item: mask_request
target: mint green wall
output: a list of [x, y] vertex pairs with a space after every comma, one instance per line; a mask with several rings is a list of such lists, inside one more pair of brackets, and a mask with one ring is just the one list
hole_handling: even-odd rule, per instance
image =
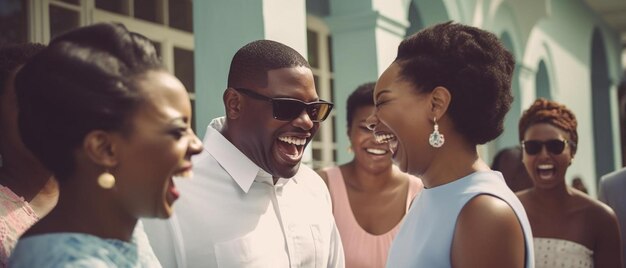
[[[584, 3], [577, 1], [556, 0], [549, 2], [549, 16], [541, 19], [535, 23], [530, 33], [524, 49], [523, 65], [530, 69], [530, 74], [524, 79], [534, 81], [538, 70], [539, 64], [542, 60], [546, 63], [552, 95], [555, 100], [568, 106], [577, 117], [579, 141], [576, 156], [566, 175], [568, 182], [575, 176], [581, 176], [592, 196], [595, 196], [598, 175], [596, 167], [600, 160], [595, 157], [596, 153], [613, 154], [612, 163], [613, 169], [618, 168], [621, 161], [619, 154], [619, 141], [616, 109], [617, 101], [609, 96], [616, 95], [615, 89], [621, 70], [619, 59], [620, 50], [619, 45], [619, 37]], [[591, 76], [592, 43], [593, 29], [600, 29], [606, 50], [607, 73], [605, 77], [609, 77], [611, 85], [608, 93], [610, 101], [605, 100], [603, 105], [610, 108], [599, 116], [606, 122], [611, 122], [609, 128], [597, 130], [612, 134], [604, 140], [613, 140], [613, 146], [609, 150], [596, 146], [594, 123], [594, 113]], [[522, 93], [526, 109], [535, 96], [535, 87], [523, 81]]]
[[[500, 150], [507, 147], [517, 146], [519, 143], [518, 124], [522, 109], [520, 99], [521, 95], [519, 85], [520, 66], [516, 66], [512, 80], [511, 91], [514, 99], [509, 111], [505, 117], [503, 133], [495, 140], [495, 152], [491, 152], [493, 157]], [[516, 58], [520, 56], [515, 56], [515, 46], [510, 34], [508, 32], [504, 32], [500, 37], [500, 39], [504, 45]], [[485, 159], [491, 163], [492, 159]]]
[[[391, 63], [395, 57], [397, 46], [403, 38], [408, 22], [406, 15], [406, 7], [400, 9], [387, 6], [381, 9], [375, 9], [381, 2], [371, 1], [360, 1], [330, 0], [331, 14], [326, 19], [332, 35], [332, 43], [334, 74], [335, 102], [336, 106], [335, 114], [337, 119], [336, 132], [337, 141], [338, 163], [344, 163], [352, 159], [352, 155], [342, 148], [349, 147], [349, 141], [347, 136], [346, 115], [346, 109], [345, 104], [348, 96], [357, 86], [370, 81], [376, 81], [378, 77]], [[394, 2], [396, 8], [400, 1], [395, 0], [388, 0], [388, 3]]]
[[[332, 41], [335, 89], [335, 95], [337, 123], [336, 129], [337, 133], [338, 162], [343, 163], [352, 159], [352, 155], [341, 148], [347, 148], [349, 144], [347, 133], [345, 104], [348, 96], [357, 86], [363, 83], [377, 80], [378, 76], [390, 65], [395, 58], [398, 46], [406, 34], [406, 29], [410, 26], [408, 14], [411, 1], [403, 0], [330, 0], [330, 14], [326, 19], [333, 37]], [[413, 0], [413, 4], [418, 10], [422, 16], [418, 22], [429, 25], [453, 19], [449, 14], [453, 14], [458, 20], [461, 16], [456, 7], [456, 0]]]
[[504, 125], [504, 131], [489, 147], [488, 155], [482, 155], [488, 163], [492, 163], [493, 158], [497, 152], [504, 148], [519, 145], [518, 130], [518, 123], [523, 109], [522, 104], [520, 84], [520, 77], [524, 68], [521, 62], [523, 46], [522, 41], [524, 37], [521, 32], [516, 13], [509, 3], [504, 2], [496, 6], [485, 5], [482, 10], [484, 18], [480, 19], [472, 18], [476, 22], [480, 21], [483, 24], [477, 25], [492, 32], [498, 36], [505, 46], [513, 55], [516, 61], [511, 90], [514, 98], [510, 111], [506, 114]]
[[196, 72], [196, 97], [195, 120], [199, 137], [203, 137], [208, 123], [213, 118], [224, 115], [222, 95], [227, 85], [227, 77], [231, 59], [235, 52], [244, 45], [252, 41], [260, 39], [271, 39], [288, 45], [296, 50], [306, 57], [306, 9], [304, 0], [266, 0], [260, 1], [238, 0], [231, 0], [227, 1], [194, 1], [195, 68]]
[[207, 126], [212, 118], [224, 115], [222, 95], [226, 88], [228, 71], [232, 57], [239, 48], [249, 42], [264, 37], [262, 6], [262, 1], [229, 0], [231, 1], [194, 1], [194, 20], [196, 84], [195, 121], [199, 138], [203, 137]]
[[423, 23], [425, 27], [450, 20], [454, 20], [458, 22], [462, 22], [460, 16], [459, 12], [457, 12], [457, 8], [456, 1], [450, 0], [443, 1], [439, 0], [412, 0], [415, 5], [419, 11]]
[[[536, 97], [536, 73], [541, 59], [546, 62], [548, 77], [554, 98], [572, 108], [578, 117], [580, 138], [579, 154], [568, 173], [568, 179], [574, 175], [582, 175], [591, 191], [595, 191], [595, 158], [591, 90], [592, 33], [594, 29], [599, 29], [605, 48], [610, 84], [610, 111], [606, 116], [615, 148], [613, 153], [616, 168], [621, 161], [617, 114], [616, 89], [622, 70], [620, 61], [621, 49], [619, 34], [606, 25], [599, 16], [582, 1], [560, 0], [313, 0], [265, 0], [261, 1], [231, 0], [227, 1], [195, 1], [194, 8], [196, 67], [196, 124], [201, 136], [210, 119], [223, 114], [221, 95], [226, 86], [227, 73], [230, 60], [235, 51], [244, 44], [255, 39], [270, 38], [289, 44], [306, 56], [306, 7], [310, 8], [311, 14], [323, 18], [331, 29], [337, 126], [336, 130], [338, 159], [341, 164], [353, 158], [345, 150], [349, 143], [346, 135], [345, 116], [345, 100], [355, 87], [365, 82], [376, 80], [395, 57], [396, 49], [411, 21], [426, 27], [443, 21], [452, 20], [486, 29], [505, 39], [517, 59], [515, 86], [519, 87], [516, 96], [519, 102], [514, 105], [516, 118]], [[494, 150], [512, 144], [518, 133], [509, 132], [493, 146]], [[410, 4], [414, 5], [420, 18], [408, 18]], [[511, 128], [513, 118], [506, 124]]]
[[359, 85], [366, 82], [377, 80], [380, 69], [376, 62], [376, 51], [375, 14], [372, 13], [358, 17], [354, 16], [346, 18], [330, 17], [328, 21], [332, 36], [332, 43], [334, 74], [334, 93], [336, 122], [337, 122], [335, 129], [337, 140], [338, 163], [343, 163], [352, 159], [352, 155], [342, 148], [348, 148], [350, 143], [347, 136], [346, 115], [346, 100], [350, 93]]

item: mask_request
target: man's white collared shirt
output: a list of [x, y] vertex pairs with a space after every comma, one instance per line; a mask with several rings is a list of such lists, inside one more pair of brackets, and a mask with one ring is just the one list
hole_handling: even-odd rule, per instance
[[332, 205], [326, 186], [316, 173], [305, 165], [301, 165], [296, 175], [289, 179], [280, 178], [274, 186], [272, 176], [257, 166], [220, 133], [225, 119], [221, 117], [213, 120], [207, 129], [204, 141], [204, 151], [193, 158], [193, 179], [176, 179], [176, 186], [181, 194], [180, 199], [175, 203], [173, 216], [168, 220], [143, 220], [145, 228], [155, 252], [164, 267], [344, 267], [343, 251], [332, 213]]

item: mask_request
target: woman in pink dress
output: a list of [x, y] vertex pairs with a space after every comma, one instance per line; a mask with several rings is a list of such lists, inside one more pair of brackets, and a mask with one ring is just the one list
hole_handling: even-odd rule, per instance
[[375, 83], [367, 83], [358, 87], [349, 97], [347, 101], [347, 110], [348, 132], [351, 144], [350, 149], [354, 154], [353, 160], [340, 166], [325, 169], [319, 173], [328, 185], [333, 203], [333, 212], [344, 248], [346, 267], [384, 267], [391, 243], [398, 231], [403, 218], [411, 203], [423, 186], [420, 179], [402, 172], [392, 164], [391, 155], [387, 142], [396, 138], [391, 134], [386, 135], [377, 141], [365, 121], [374, 112], [373, 93]]

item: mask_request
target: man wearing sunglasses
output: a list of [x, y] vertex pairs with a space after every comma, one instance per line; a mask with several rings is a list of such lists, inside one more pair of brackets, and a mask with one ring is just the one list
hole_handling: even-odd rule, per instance
[[343, 250], [333, 217], [330, 196], [321, 178], [310, 168], [300, 164], [306, 146], [317, 132], [320, 122], [326, 120], [334, 105], [318, 98], [309, 64], [298, 52], [280, 43], [267, 40], [258, 40], [245, 45], [233, 57], [230, 68], [227, 87], [223, 95], [226, 116], [214, 119], [208, 127], [204, 140], [205, 150], [194, 159], [194, 179], [175, 181], [181, 195], [169, 224], [145, 222], [155, 252], [165, 267], [344, 267]]

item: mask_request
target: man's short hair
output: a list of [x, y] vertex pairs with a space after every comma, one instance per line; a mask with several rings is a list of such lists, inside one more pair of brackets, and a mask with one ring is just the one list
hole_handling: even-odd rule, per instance
[[249, 86], [251, 82], [254, 86], [263, 87], [267, 86], [267, 75], [268, 71], [278, 69], [304, 66], [310, 68], [307, 60], [294, 49], [278, 42], [269, 40], [256, 40], [244, 46], [236, 52], [231, 62], [228, 78], [228, 86], [233, 88]]

